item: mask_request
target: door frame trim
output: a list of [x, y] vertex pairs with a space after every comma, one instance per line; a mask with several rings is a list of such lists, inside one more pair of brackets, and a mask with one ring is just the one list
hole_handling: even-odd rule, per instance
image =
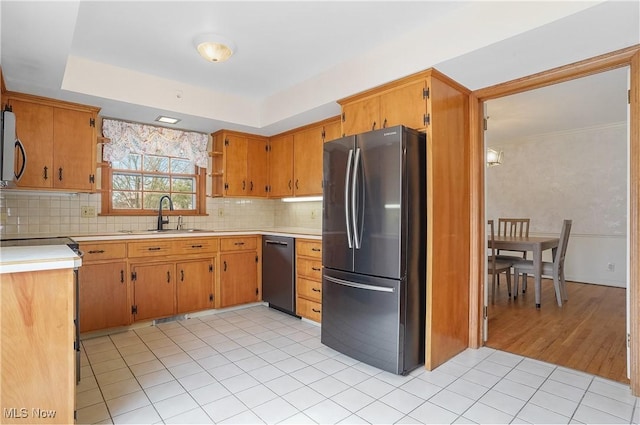
[[635, 45], [626, 48], [524, 77], [477, 90], [470, 94], [470, 198], [471, 216], [470, 225], [471, 247], [470, 251], [469, 346], [476, 349], [482, 346], [483, 303], [485, 264], [485, 207], [485, 178], [483, 106], [486, 101], [583, 77], [627, 66], [630, 68], [630, 94], [629, 183], [629, 280], [627, 289], [630, 300], [630, 331], [631, 337], [630, 350], [630, 386], [634, 395], [640, 396], [640, 341], [632, 336], [640, 335], [640, 45]]

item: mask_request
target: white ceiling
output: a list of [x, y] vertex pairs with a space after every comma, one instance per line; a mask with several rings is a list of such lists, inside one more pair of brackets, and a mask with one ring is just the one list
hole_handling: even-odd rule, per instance
[[[558, 1], [554, 2], [426, 1], [395, 2], [373, 1], [278, 2], [66, 1], [4, 1], [0, 2], [1, 43], [0, 56], [6, 87], [11, 90], [100, 106], [104, 116], [149, 123], [162, 113], [183, 119], [177, 127], [207, 132], [225, 128], [269, 135], [340, 113], [335, 100], [433, 66], [472, 90], [640, 43], [638, 1]], [[618, 108], [609, 108], [611, 87], [620, 88], [620, 74], [595, 83], [603, 89], [594, 93], [594, 82], [562, 92], [562, 105], [545, 97], [530, 97], [527, 110], [517, 112], [504, 105], [491, 114], [491, 121], [507, 123], [521, 117], [545, 115], [533, 129], [537, 131], [553, 116], [554, 106], [577, 111], [571, 125], [582, 125], [580, 118], [590, 122], [595, 109], [616, 115], [609, 119], [620, 120]], [[226, 63], [209, 63], [197, 56], [192, 40], [202, 32], [218, 32], [235, 41], [237, 53]], [[574, 93], [592, 93], [598, 108], [582, 96], [570, 104]]]

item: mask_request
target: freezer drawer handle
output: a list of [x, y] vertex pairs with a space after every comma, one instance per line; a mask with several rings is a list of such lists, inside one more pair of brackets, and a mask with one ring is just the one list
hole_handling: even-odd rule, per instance
[[336, 278], [330, 277], [325, 275], [324, 277], [329, 281], [335, 283], [345, 286], [361, 289], [376, 291], [383, 292], [393, 292], [396, 290], [392, 287], [385, 287], [369, 285], [351, 282]]

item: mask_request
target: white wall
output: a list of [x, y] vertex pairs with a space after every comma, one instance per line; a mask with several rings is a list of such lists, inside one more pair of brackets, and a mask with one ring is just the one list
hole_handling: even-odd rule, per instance
[[[559, 234], [563, 218], [572, 219], [573, 223], [567, 255], [565, 272], [568, 280], [626, 287], [627, 155], [626, 123], [619, 123], [614, 125], [580, 129], [567, 132], [540, 135], [499, 145], [492, 145], [489, 137], [487, 146], [504, 152], [503, 165], [487, 168], [486, 179], [487, 218], [510, 217], [531, 217], [530, 235]], [[608, 270], [609, 263], [613, 264], [614, 271]]]

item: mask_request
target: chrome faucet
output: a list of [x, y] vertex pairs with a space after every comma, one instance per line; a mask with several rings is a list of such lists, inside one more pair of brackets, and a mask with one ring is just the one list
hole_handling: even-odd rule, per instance
[[162, 204], [164, 199], [167, 199], [169, 202], [169, 206], [170, 210], [173, 210], [173, 204], [171, 199], [169, 195], [164, 195], [160, 198], [159, 203], [158, 215], [157, 224], [157, 230], [164, 230], [163, 225], [169, 223], [169, 219], [164, 220], [162, 216]]

